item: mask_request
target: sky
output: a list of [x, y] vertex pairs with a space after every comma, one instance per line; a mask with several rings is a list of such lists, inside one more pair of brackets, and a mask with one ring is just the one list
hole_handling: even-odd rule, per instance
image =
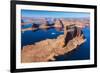
[[22, 8], [21, 13], [21, 15], [24, 17], [47, 17], [60, 18], [82, 18], [86, 17], [84, 18], [90, 17], [90, 14], [85, 12], [86, 13], [80, 12], [62, 12], [58, 11], [60, 12], [56, 11], [58, 12], [54, 11], [49, 11], [35, 10], [23, 10]]

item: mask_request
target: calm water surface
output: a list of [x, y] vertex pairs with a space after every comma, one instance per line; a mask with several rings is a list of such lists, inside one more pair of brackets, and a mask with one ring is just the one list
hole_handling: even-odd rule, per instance
[[[63, 30], [61, 31], [59, 31], [54, 28], [50, 28], [50, 29], [45, 30], [47, 29], [41, 30], [40, 29], [34, 32], [32, 31], [26, 31], [23, 33], [21, 33], [21, 41], [22, 45], [21, 43], [22, 47], [29, 44], [34, 44], [32, 43], [38, 42], [42, 40], [49, 39], [58, 38], [56, 37], [62, 34], [64, 34]], [[87, 41], [78, 47], [76, 47], [78, 48], [73, 51], [67, 54], [62, 55], [54, 58], [56, 58], [56, 61], [71, 60], [83, 60], [90, 59], [90, 29], [87, 27], [82, 30], [85, 36], [86, 40]], [[27, 28], [32, 26], [32, 24], [28, 24], [30, 25], [22, 26], [22, 28]]]

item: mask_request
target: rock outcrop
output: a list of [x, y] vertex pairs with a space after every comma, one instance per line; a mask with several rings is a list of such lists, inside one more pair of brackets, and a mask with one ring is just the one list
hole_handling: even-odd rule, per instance
[[84, 40], [83, 35], [74, 37], [74, 38], [69, 41], [65, 47], [64, 44], [65, 46], [64, 39], [64, 35], [59, 35], [57, 39], [48, 39], [38, 42], [33, 45], [28, 45], [23, 47], [21, 54], [21, 59], [22, 63], [26, 63], [37, 62], [43, 62], [51, 60], [55, 60], [55, 58], [53, 57], [57, 56], [62, 55], [69, 52], [73, 50], [79, 45], [85, 42], [85, 38]]
[[[57, 27], [62, 27], [63, 25], [64, 33], [64, 34], [59, 36], [55, 39], [49, 39], [43, 40], [39, 42], [35, 42], [37, 43], [31, 45], [27, 45], [22, 48], [21, 55], [21, 62], [24, 63], [39, 62], [45, 62], [51, 60], [55, 60], [55, 58], [53, 57], [57, 56], [62, 55], [71, 51], [77, 48], [77, 46], [78, 46], [85, 42], [86, 38], [85, 40], [84, 35], [85, 34], [81, 33], [81, 29], [83, 28], [83, 24], [82, 27], [78, 27], [81, 25], [81, 22], [76, 21], [78, 22], [76, 22], [72, 20], [58, 19], [60, 20], [56, 20], [54, 25], [52, 25], [56, 28]], [[43, 25], [39, 26], [39, 28], [46, 28], [44, 29], [49, 28], [53, 26], [49, 26], [44, 23]], [[23, 29], [22, 31], [32, 30], [34, 29], [30, 28], [28, 29]], [[78, 23], [77, 24], [77, 25], [74, 24]]]

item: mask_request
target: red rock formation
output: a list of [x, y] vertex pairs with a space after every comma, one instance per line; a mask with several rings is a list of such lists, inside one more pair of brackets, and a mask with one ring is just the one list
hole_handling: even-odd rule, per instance
[[[79, 26], [81, 25], [82, 27], [86, 25], [81, 24], [82, 22], [75, 20], [76, 21], [72, 20], [61, 19], [60, 20], [59, 20], [56, 21], [54, 27], [60, 27], [61, 25], [61, 23], [62, 21], [62, 23], [64, 27], [64, 34], [57, 37], [57, 39], [47, 39], [36, 43], [31, 45], [27, 45], [22, 48], [21, 55], [21, 62], [24, 63], [39, 62], [43, 62], [51, 60], [55, 60], [54, 57], [57, 56], [62, 55], [69, 52], [73, 50], [79, 45], [80, 45], [85, 42], [85, 40], [83, 34], [80, 33], [81, 29], [78, 29], [79, 28], [80, 28]], [[77, 35], [76, 36], [72, 37], [72, 35], [68, 36], [70, 32], [73, 32]], [[48, 26], [44, 24], [46, 23], [43, 24], [45, 25], [41, 25], [41, 28], [45, 28]], [[75, 32], [75, 29], [74, 31], [73, 26], [76, 27], [77, 27], [77, 28], [77, 32]], [[71, 38], [69, 39], [64, 39], [66, 38]], [[29, 31], [31, 29], [30, 27]], [[60, 23], [60, 21], [61, 20], [61, 21]], [[70, 26], [72, 27], [69, 27]], [[68, 44], [65, 44], [66, 43]]]
[[37, 62], [43, 62], [51, 60], [55, 60], [54, 57], [57, 56], [62, 55], [69, 52], [73, 50], [78, 46], [76, 45], [79, 45], [83, 43], [84, 43], [85, 39], [84, 41], [83, 35], [79, 36], [76, 37], [69, 41], [67, 45], [63, 47], [64, 43], [65, 45], [64, 40], [64, 35], [59, 35], [57, 39], [49, 39], [38, 42], [36, 44], [32, 45], [28, 45], [23, 47], [21, 54], [21, 59], [22, 63], [26, 63]]

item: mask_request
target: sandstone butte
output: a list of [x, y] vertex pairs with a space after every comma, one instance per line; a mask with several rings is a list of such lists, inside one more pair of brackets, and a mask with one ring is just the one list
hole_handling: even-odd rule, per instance
[[[60, 23], [62, 23], [64, 26], [64, 33], [63, 35], [59, 35], [56, 39], [49, 39], [43, 40], [39, 42], [34, 43], [36, 44], [27, 45], [22, 48], [21, 55], [21, 62], [24, 63], [40, 62], [46, 62], [51, 60], [55, 60], [55, 56], [63, 55], [70, 52], [75, 49], [78, 47], [76, 46], [78, 46], [85, 42], [87, 40], [84, 38], [84, 34], [82, 34], [79, 32], [75, 33], [78, 34], [70, 40], [68, 41], [66, 45], [65, 44], [66, 39], [65, 39], [68, 34], [68, 32], [73, 31], [69, 29], [67, 31], [66, 27], [67, 27], [74, 23], [75, 22], [69, 22], [62, 19], [60, 19], [60, 20], [55, 23], [55, 27], [57, 27], [57, 25], [60, 26]], [[74, 25], [79, 28], [80, 28], [80, 27], [79, 25]], [[84, 26], [81, 27], [82, 29]], [[79, 29], [76, 30], [79, 31]], [[58, 22], [60, 21], [62, 22]]]

